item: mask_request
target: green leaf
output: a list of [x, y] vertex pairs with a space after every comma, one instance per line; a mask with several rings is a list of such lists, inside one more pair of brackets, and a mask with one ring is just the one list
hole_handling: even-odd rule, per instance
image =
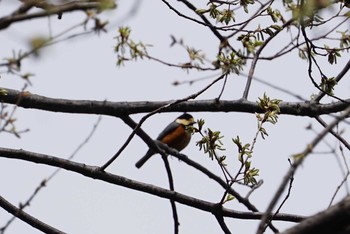
[[231, 194], [227, 194], [226, 198], [225, 199], [224, 203], [235, 199], [235, 197]]

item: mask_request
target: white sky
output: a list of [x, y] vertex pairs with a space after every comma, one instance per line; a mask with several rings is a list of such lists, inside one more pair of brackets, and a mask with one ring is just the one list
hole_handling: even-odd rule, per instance
[[[210, 80], [174, 87], [171, 82], [202, 77], [210, 73], [187, 72], [164, 66], [152, 61], [131, 62], [120, 68], [116, 67], [116, 55], [113, 50], [119, 24], [133, 5], [133, 1], [122, 0], [116, 11], [104, 14], [100, 17], [111, 20], [113, 26], [107, 34], [83, 36], [48, 48], [39, 59], [28, 59], [23, 62], [23, 72], [36, 73], [32, 79], [33, 85], [26, 89], [33, 93], [50, 97], [75, 99], [121, 101], [166, 100], [181, 98], [198, 91], [208, 84]], [[168, 200], [94, 180], [62, 170], [38, 195], [26, 211], [37, 218], [67, 233], [173, 233], [173, 223], [170, 205]], [[140, 1], [137, 16], [122, 22], [132, 28], [131, 38], [154, 46], [148, 50], [153, 56], [174, 63], [187, 61], [186, 53], [179, 47], [169, 48], [171, 34], [184, 39], [185, 43], [203, 51], [212, 59], [217, 49], [218, 42], [207, 29], [179, 18], [159, 1], [148, 2]], [[0, 134], [0, 147], [22, 149], [64, 158], [68, 157], [87, 136], [98, 117], [94, 116], [54, 113], [18, 108], [16, 115], [18, 119], [17, 129], [30, 128], [30, 132], [25, 134], [19, 139], [4, 133]], [[288, 167], [288, 157], [303, 150], [316, 135], [304, 128], [310, 123], [320, 131], [318, 124], [310, 118], [281, 115], [277, 126], [265, 125], [269, 135], [266, 140], [258, 139], [253, 158], [253, 166], [260, 169], [260, 179], [264, 180], [264, 185], [252, 194], [251, 200], [262, 212], [266, 208]], [[296, 175], [291, 195], [281, 212], [304, 215], [312, 214], [326, 208], [342, 178], [337, 162], [333, 154], [313, 154], [307, 159]], [[0, 158], [0, 179], [1, 195], [14, 204], [25, 201], [43, 179], [50, 175], [55, 168], [22, 161]], [[255, 73], [257, 77], [288, 89], [307, 98], [315, 91], [307, 76], [307, 63], [298, 59], [295, 52], [276, 61], [259, 62]], [[254, 114], [224, 113], [192, 113], [196, 119], [202, 118], [206, 120], [206, 127], [223, 132], [227, 161], [233, 172], [238, 165], [236, 149], [231, 140], [238, 135], [244, 143], [252, 142], [256, 129], [256, 120]], [[74, 160], [88, 164], [101, 166], [119, 149], [131, 131], [121, 120], [108, 117], [104, 117], [91, 141], [79, 153]], [[112, 173], [167, 188], [168, 184], [162, 161], [154, 156], [140, 171], [133, 164], [147, 151], [147, 146], [136, 136], [125, 151], [107, 170]], [[205, 176], [175, 160], [171, 160], [176, 191], [212, 202], [219, 202], [224, 191]], [[26, 51], [26, 39], [36, 35], [48, 35], [48, 20], [33, 20], [29, 22], [16, 24], [0, 33], [0, 44], [1, 58], [11, 56], [12, 49]], [[178, 204], [180, 233], [220, 233], [221, 229], [213, 215]], [[151, 117], [142, 127], [150, 136], [154, 137], [180, 113], [166, 113]], [[241, 97], [245, 83], [245, 78], [231, 74], [222, 99], [234, 100]], [[182, 152], [220, 175], [219, 167], [199, 151], [195, 144], [199, 137], [194, 135], [192, 143]], [[253, 83], [248, 100], [254, 101], [266, 91], [269, 96], [287, 101], [298, 101], [289, 96], [258, 83]], [[52, 33], [56, 34], [84, 18], [84, 13], [64, 14], [62, 20], [51, 17]], [[255, 233], [258, 222], [235, 220], [227, 218], [227, 223], [234, 233]], [[23, 81], [14, 76], [2, 73], [0, 83], [3, 88], [22, 89]], [[5, 233], [36, 233], [40, 232], [17, 219]], [[221, 82], [199, 98], [210, 99], [217, 97], [221, 89]], [[347, 97], [350, 85], [349, 79], [345, 79], [337, 89], [339, 96]], [[327, 71], [329, 76], [335, 76], [347, 61], [345, 56], [337, 65]], [[10, 11], [5, 6], [15, 7], [10, 0], [0, 2], [0, 15]], [[12, 216], [0, 209], [0, 228]], [[225, 207], [245, 211], [244, 207], [232, 201]], [[330, 150], [322, 143], [315, 151], [321, 152]], [[346, 192], [342, 188], [336, 200], [342, 199]], [[327, 137], [327, 142], [335, 146], [335, 138]], [[276, 223], [276, 227], [282, 230], [289, 225]], [[134, 115], [132, 119], [137, 120], [143, 115]], [[349, 133], [345, 132], [344, 138], [349, 140]], [[245, 193], [248, 189], [236, 188]]]

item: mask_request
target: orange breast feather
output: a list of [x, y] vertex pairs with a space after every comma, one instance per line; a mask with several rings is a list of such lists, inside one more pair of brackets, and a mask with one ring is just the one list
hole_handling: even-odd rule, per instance
[[180, 151], [185, 148], [188, 144], [190, 140], [191, 136], [190, 134], [186, 132], [185, 127], [181, 125], [175, 129], [175, 130], [161, 139], [161, 143], [162, 142], [168, 145], [168, 146], [178, 150], [179, 151]]

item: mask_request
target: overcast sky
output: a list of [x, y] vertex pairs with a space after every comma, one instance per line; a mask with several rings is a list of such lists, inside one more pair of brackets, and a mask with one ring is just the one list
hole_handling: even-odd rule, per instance
[[[179, 18], [160, 1], [145, 2], [137, 0], [137, 12], [133, 17], [125, 18], [134, 6], [134, 1], [120, 0], [116, 11], [103, 13], [100, 18], [109, 20], [111, 24], [107, 33], [91, 34], [66, 41], [45, 49], [39, 57], [23, 60], [23, 71], [36, 74], [31, 80], [33, 84], [26, 89], [32, 93], [55, 98], [120, 101], [167, 100], [182, 98], [198, 91], [210, 83], [210, 79], [188, 85], [172, 86], [173, 81], [183, 81], [217, 74], [217, 72], [200, 73], [194, 71], [188, 72], [149, 61], [128, 62], [122, 67], [116, 67], [117, 56], [114, 51], [118, 26], [129, 25], [132, 30], [131, 36], [134, 40], [153, 45], [148, 52], [153, 56], [172, 63], [187, 62], [186, 52], [179, 46], [170, 48], [170, 34], [183, 39], [185, 43], [203, 51], [212, 61], [217, 50], [218, 41], [206, 28]], [[173, 227], [172, 215], [169, 201], [147, 194], [93, 180], [71, 172], [61, 171], [36, 197], [26, 211], [35, 217], [67, 233], [172, 233]], [[0, 147], [22, 149], [64, 158], [69, 157], [90, 132], [99, 116], [55, 113], [18, 108], [16, 112], [18, 129], [31, 129], [19, 139], [5, 133], [0, 133]], [[265, 182], [251, 197], [251, 202], [264, 211], [289, 166], [288, 159], [292, 154], [301, 152], [316, 134], [304, 128], [310, 124], [319, 132], [322, 128], [312, 118], [281, 115], [277, 125], [267, 125], [268, 137], [264, 140], [259, 138], [253, 155], [253, 166], [261, 169], [259, 178]], [[311, 154], [296, 175], [291, 195], [281, 212], [294, 214], [309, 215], [326, 208], [343, 177], [334, 154]], [[0, 158], [0, 179], [1, 195], [15, 205], [26, 200], [43, 179], [48, 177], [56, 168], [27, 162]], [[277, 60], [258, 62], [255, 76], [285, 88], [308, 99], [316, 91], [307, 76], [307, 63], [299, 59], [295, 52]], [[132, 130], [120, 120], [109, 117], [103, 117], [95, 133], [88, 143], [79, 152], [73, 160], [87, 164], [101, 166], [120, 148]], [[52, 17], [47, 19], [15, 24], [0, 34], [1, 58], [12, 56], [12, 51], [28, 51], [27, 39], [37, 35], [49, 36], [48, 24], [51, 24], [52, 34], [56, 35], [68, 27], [83, 20], [84, 13], [64, 14], [62, 20]], [[192, 113], [196, 119], [203, 118], [209, 128], [223, 132], [228, 165], [234, 172], [238, 165], [237, 151], [231, 140], [238, 135], [244, 143], [251, 143], [256, 131], [256, 119], [253, 114], [227, 113], [206, 113]], [[147, 151], [147, 146], [136, 136], [123, 153], [107, 170], [112, 173], [140, 181], [168, 188], [168, 183], [162, 160], [154, 156], [140, 171], [134, 167], [135, 162]], [[171, 165], [173, 170], [176, 191], [212, 202], [219, 202], [224, 191], [207, 177], [173, 158]], [[221, 233], [221, 229], [213, 215], [178, 204], [180, 233]], [[163, 128], [181, 113], [165, 113], [152, 116], [142, 127], [154, 139]], [[220, 168], [197, 148], [195, 143], [200, 137], [196, 135], [183, 153], [220, 175]], [[246, 78], [232, 74], [229, 78], [222, 99], [232, 100], [241, 98]], [[248, 99], [254, 101], [265, 92], [271, 97], [289, 101], [298, 101], [293, 97], [254, 81]], [[234, 233], [252, 233], [256, 231], [258, 222], [227, 219], [227, 224]], [[2, 72], [0, 86], [20, 90], [23, 86], [23, 79]], [[7, 233], [41, 233], [20, 220], [16, 221], [7, 229]], [[199, 98], [212, 99], [218, 96], [223, 86], [220, 82]], [[0, 12], [2, 16], [17, 6], [10, 0], [2, 0], [0, 4]], [[344, 57], [331, 69], [327, 70], [329, 76], [335, 76], [349, 59]], [[339, 96], [346, 97], [350, 87], [349, 79], [345, 79], [336, 91]], [[236, 200], [225, 204], [227, 208], [247, 211]], [[0, 210], [0, 227], [4, 225], [11, 216], [5, 210]], [[331, 151], [323, 142], [315, 151], [320, 152]], [[335, 138], [327, 137], [326, 141], [333, 147], [337, 146]], [[335, 200], [338, 201], [345, 196], [346, 191], [343, 187]], [[289, 224], [276, 222], [276, 227], [283, 231]], [[133, 120], [138, 121], [143, 115], [133, 115]], [[244, 195], [248, 189], [237, 187]], [[344, 138], [349, 140], [349, 134], [346, 130]], [[242, 72], [247, 74], [248, 67]], [[84, 31], [80, 27], [76, 32]]]

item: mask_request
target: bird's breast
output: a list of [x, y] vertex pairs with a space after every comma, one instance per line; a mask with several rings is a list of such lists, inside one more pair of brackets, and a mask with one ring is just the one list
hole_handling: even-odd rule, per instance
[[163, 138], [161, 141], [171, 147], [180, 151], [186, 147], [190, 141], [191, 137], [191, 134], [187, 131], [183, 125], [179, 125], [175, 130]]

